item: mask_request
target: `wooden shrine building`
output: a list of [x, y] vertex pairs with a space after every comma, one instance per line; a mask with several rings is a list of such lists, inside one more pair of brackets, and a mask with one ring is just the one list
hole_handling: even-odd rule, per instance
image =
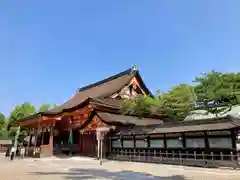
[[[104, 139], [104, 153], [108, 158], [149, 162], [164, 162], [186, 164], [210, 164], [214, 162], [222, 162], [219, 164], [230, 164], [235, 165], [239, 163], [240, 157], [240, 119], [232, 116], [218, 117], [193, 121], [173, 122], [164, 120], [165, 117], [154, 116], [140, 118], [136, 116], [123, 115], [120, 111], [121, 105], [125, 99], [133, 98], [139, 95], [151, 95], [151, 93], [144, 83], [144, 82], [136, 68], [131, 68], [125, 71], [98, 82], [79, 89], [73, 97], [63, 104], [55, 108], [45, 112], [32, 115], [21, 120], [17, 125], [29, 129], [28, 148], [28, 153], [39, 148], [42, 156], [49, 156], [66, 152], [70, 152], [81, 155], [97, 157], [97, 148], [96, 131], [99, 127], [108, 129]], [[71, 132], [73, 139], [73, 144], [69, 144], [69, 135]]]
[[[28, 149], [35, 148], [41, 149], [41, 155], [46, 156], [52, 155], [54, 153], [58, 154], [59, 153], [71, 151], [74, 153], [89, 156], [95, 156], [97, 148], [96, 133], [96, 128], [103, 127], [109, 128], [108, 135], [113, 134], [123, 127], [126, 127], [134, 125], [139, 125], [160, 124], [163, 122], [158, 118], [142, 118], [140, 122], [138, 117], [130, 116], [125, 116], [120, 113], [120, 108], [124, 99], [132, 98], [138, 95], [146, 95], [151, 93], [144, 83], [137, 69], [134, 67], [98, 82], [89, 85], [85, 87], [80, 88], [73, 97], [63, 104], [55, 108], [45, 112], [35, 114], [29, 117], [27, 117], [18, 122], [19, 126], [29, 129], [30, 134], [28, 140]], [[68, 141], [70, 132], [72, 132], [73, 143], [71, 146]], [[109, 145], [109, 141], [105, 143], [105, 150]]]
[[240, 166], [240, 119], [230, 116], [223, 117], [217, 117], [213, 118], [188, 121], [172, 122], [166, 122], [160, 125], [137, 125], [133, 127], [123, 129], [113, 136], [111, 138], [111, 154], [110, 158], [122, 160], [148, 162], [172, 164], [191, 165], [209, 167], [230, 166], [235, 168]]

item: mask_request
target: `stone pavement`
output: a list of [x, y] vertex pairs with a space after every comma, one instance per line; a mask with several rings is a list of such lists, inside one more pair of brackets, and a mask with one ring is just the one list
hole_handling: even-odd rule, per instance
[[240, 171], [238, 170], [207, 169], [201, 168], [189, 167], [166, 165], [147, 164], [141, 163], [127, 162], [109, 161], [105, 161], [101, 167], [98, 161], [88, 158], [67, 158], [63, 159], [53, 158], [31, 159], [27, 159], [21, 160], [17, 159], [11, 162], [7, 159], [0, 157], [0, 180], [85, 180], [89, 179], [94, 180], [94, 179], [99, 180], [212, 180], [240, 180]]

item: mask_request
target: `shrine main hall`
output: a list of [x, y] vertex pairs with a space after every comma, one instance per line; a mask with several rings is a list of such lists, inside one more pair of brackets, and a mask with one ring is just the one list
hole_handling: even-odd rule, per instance
[[[56, 154], [66, 153], [71, 150], [73, 154], [78, 154], [88, 156], [96, 156], [97, 150], [96, 129], [104, 127], [109, 129], [105, 136], [107, 137], [118, 132], [120, 129], [134, 125], [146, 125], [161, 124], [162, 120], [158, 117], [149, 117], [140, 119], [136, 116], [129, 116], [121, 114], [121, 105], [125, 99], [133, 98], [139, 95], [152, 95], [150, 91], [145, 84], [136, 67], [133, 67], [124, 71], [100, 81], [78, 89], [76, 94], [66, 102], [48, 111], [37, 113], [21, 120], [16, 124], [29, 130], [28, 143], [27, 145], [29, 150], [40, 147], [42, 156], [49, 156]], [[108, 140], [104, 141], [104, 151], [108, 151], [110, 145]], [[69, 133], [72, 133], [72, 144], [69, 143]]]
[[[134, 98], [140, 95], [152, 95], [136, 67], [133, 67], [124, 71], [100, 81], [78, 89], [75, 95], [63, 104], [45, 112], [41, 112], [25, 118], [19, 121], [16, 125], [29, 130], [27, 146], [28, 155], [31, 156], [40, 150], [40, 156], [48, 156], [71, 153], [77, 155], [86, 156], [99, 157], [97, 134], [97, 129], [105, 129], [102, 141], [103, 147], [103, 155], [107, 157], [120, 158], [127, 160], [135, 158], [142, 161], [156, 161], [162, 162], [164, 158], [171, 162], [177, 159], [178, 163], [183, 163], [184, 158], [188, 163], [190, 159], [198, 163], [215, 162], [220, 161], [229, 164], [229, 160], [234, 166], [240, 158], [239, 152], [240, 144], [240, 119], [229, 114], [222, 117], [215, 117], [193, 120], [187, 120], [179, 122], [174, 122], [163, 116], [146, 116], [139, 118], [138, 116], [122, 114], [121, 109], [124, 100]], [[239, 114], [240, 107], [234, 107], [238, 113], [233, 114]], [[71, 144], [69, 139], [71, 134]]]

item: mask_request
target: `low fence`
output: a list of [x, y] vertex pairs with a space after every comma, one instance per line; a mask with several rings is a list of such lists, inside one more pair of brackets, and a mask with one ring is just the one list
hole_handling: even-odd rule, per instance
[[201, 153], [193, 152], [195, 153], [191, 153], [185, 152], [186, 153], [170, 151], [172, 152], [166, 151], [160, 151], [156, 150], [152, 151], [144, 150], [133, 151], [129, 150], [114, 150], [109, 154], [108, 158], [114, 160], [133, 161], [138, 162], [159, 163], [164, 164], [185, 165], [190, 166], [211, 167], [228, 167], [239, 168], [240, 166], [240, 154], [231, 152], [230, 154], [224, 154], [221, 152], [217, 154], [212, 152], [208, 153], [203, 152]]

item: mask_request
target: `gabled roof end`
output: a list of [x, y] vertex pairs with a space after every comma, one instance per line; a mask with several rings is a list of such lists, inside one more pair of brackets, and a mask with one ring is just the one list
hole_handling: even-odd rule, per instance
[[136, 71], [138, 71], [138, 69], [136, 65], [132, 65], [134, 66], [131, 68], [133, 72]]

